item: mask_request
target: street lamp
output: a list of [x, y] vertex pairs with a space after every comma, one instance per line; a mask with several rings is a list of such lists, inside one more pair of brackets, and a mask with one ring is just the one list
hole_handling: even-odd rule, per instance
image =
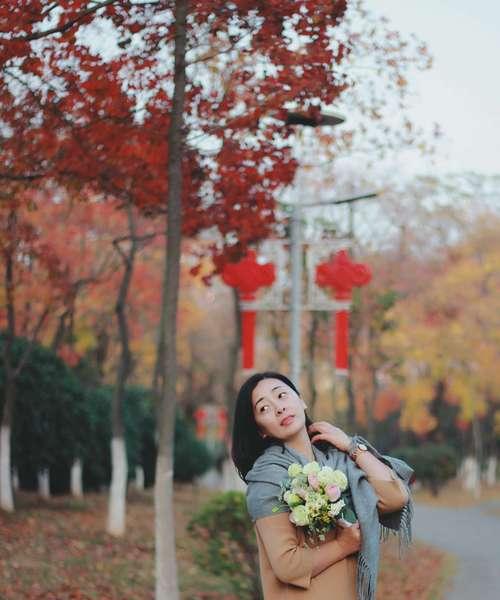
[[344, 117], [335, 113], [319, 113], [315, 119], [315, 117], [311, 117], [299, 112], [288, 112], [285, 123], [287, 125], [301, 125], [313, 127], [322, 126], [334, 126], [342, 123], [345, 121]]
[[[289, 359], [291, 379], [299, 385], [301, 365], [300, 331], [301, 315], [302, 273], [302, 253], [300, 220], [302, 215], [300, 202], [302, 189], [300, 185], [298, 193], [292, 207], [290, 229], [291, 278], [290, 319], [290, 326], [289, 335], [290, 339], [289, 354]], [[319, 113], [315, 118], [296, 112], [288, 112], [286, 121], [286, 125], [297, 125], [313, 127], [324, 126], [335, 126], [344, 122], [346, 118], [334, 113]]]
[[[290, 298], [290, 324], [289, 335], [290, 339], [289, 354], [289, 365], [291, 379], [298, 385], [300, 381], [301, 365], [301, 340], [302, 284], [302, 254], [301, 231], [301, 207], [311, 207], [331, 205], [351, 204], [356, 201], [376, 197], [376, 193], [365, 194], [343, 199], [312, 202], [300, 204], [302, 189], [301, 182], [299, 177], [299, 187], [295, 202], [291, 205], [290, 230], [291, 291]], [[315, 118], [306, 116], [301, 113], [289, 112], [285, 123], [289, 125], [300, 125], [313, 127], [322, 126], [334, 126], [342, 123], [346, 120], [340, 115], [332, 113], [321, 113]]]

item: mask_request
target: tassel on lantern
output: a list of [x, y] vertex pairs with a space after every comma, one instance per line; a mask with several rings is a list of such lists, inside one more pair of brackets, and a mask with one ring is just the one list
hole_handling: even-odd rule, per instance
[[338, 310], [335, 315], [335, 365], [338, 374], [347, 374], [348, 370], [349, 335], [349, 312], [346, 310]]

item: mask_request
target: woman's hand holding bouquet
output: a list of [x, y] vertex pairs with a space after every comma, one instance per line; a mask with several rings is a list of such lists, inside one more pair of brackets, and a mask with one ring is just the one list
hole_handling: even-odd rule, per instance
[[[289, 520], [297, 526], [306, 528], [307, 533], [313, 538], [317, 536], [321, 540], [325, 539], [325, 533], [337, 526], [345, 528], [350, 527], [357, 521], [351, 502], [347, 476], [340, 470], [335, 470], [327, 466], [322, 467], [314, 461], [303, 466], [298, 463], [292, 463], [288, 469], [288, 476], [281, 485], [280, 501], [285, 503], [291, 508]], [[354, 543], [356, 535], [342, 537], [349, 538], [349, 544]], [[280, 507], [275, 507], [276, 511]]]

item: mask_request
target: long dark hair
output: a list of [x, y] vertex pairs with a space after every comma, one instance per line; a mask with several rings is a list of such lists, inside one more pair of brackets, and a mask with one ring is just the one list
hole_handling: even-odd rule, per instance
[[[288, 386], [300, 397], [300, 393], [290, 379], [281, 373], [269, 371], [252, 374], [242, 385], [237, 396], [233, 422], [231, 456], [240, 477], [246, 484], [246, 476], [256, 460], [268, 446], [280, 444], [284, 452], [284, 441], [270, 437], [262, 438], [259, 434], [253, 411], [252, 400], [252, 392], [259, 382], [265, 379], [279, 379]], [[329, 446], [328, 442], [322, 441], [314, 445], [325, 452]], [[305, 425], [307, 429], [313, 423], [305, 410]]]

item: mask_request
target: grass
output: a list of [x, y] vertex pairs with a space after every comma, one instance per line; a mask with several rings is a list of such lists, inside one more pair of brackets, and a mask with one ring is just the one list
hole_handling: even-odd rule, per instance
[[[89, 493], [82, 501], [65, 496], [43, 501], [31, 493], [18, 493], [16, 497], [16, 512], [12, 514], [0, 513], [0, 599], [6, 600], [154, 600], [154, 510], [152, 491], [129, 493], [127, 516], [127, 534], [121, 539], [115, 539], [104, 532], [107, 504], [107, 496]], [[447, 556], [437, 550], [421, 544], [414, 544], [405, 561], [398, 558], [397, 541], [394, 537], [382, 545], [378, 597], [387, 600], [439, 600], [442, 586], [452, 569], [452, 564]], [[177, 543], [178, 571], [183, 600], [236, 600], [223, 580], [200, 571], [192, 561], [192, 549], [195, 542], [186, 535], [185, 529], [190, 517], [214, 492], [185, 484], [174, 486]]]

